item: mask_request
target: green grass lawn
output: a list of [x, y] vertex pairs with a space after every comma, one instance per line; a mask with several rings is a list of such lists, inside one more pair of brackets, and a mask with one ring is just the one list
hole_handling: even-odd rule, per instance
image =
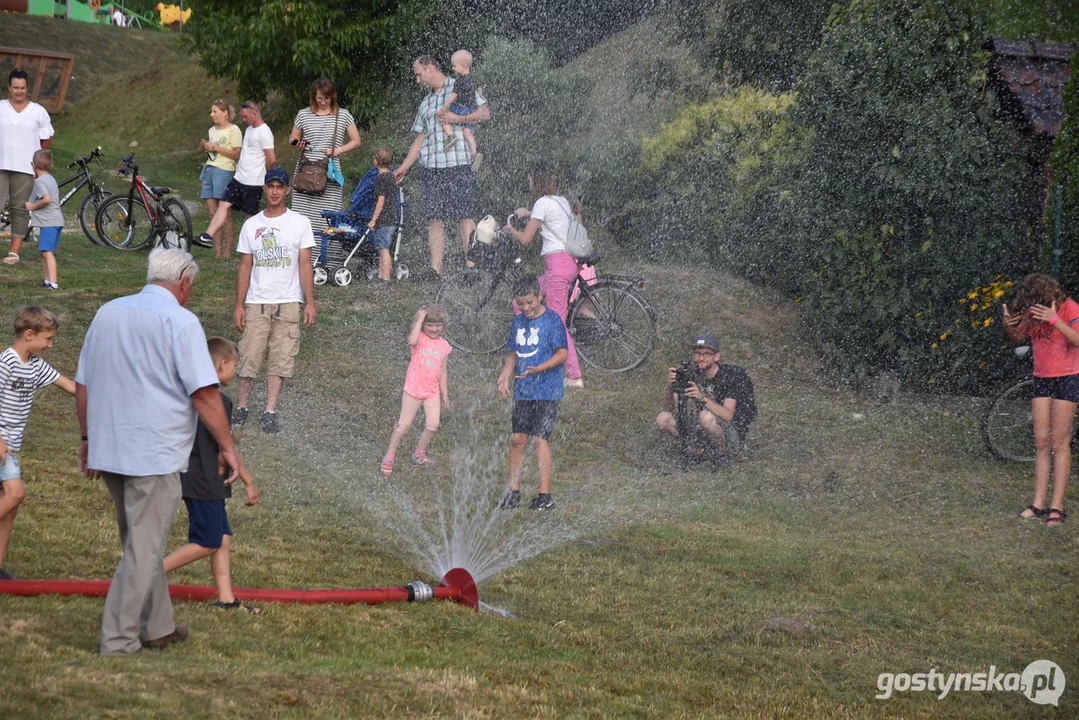
[[[480, 584], [480, 598], [499, 611], [476, 614], [454, 604], [359, 606], [265, 605], [262, 617], [222, 613], [200, 603], [176, 603], [176, 618], [193, 629], [189, 641], [154, 658], [97, 657], [101, 599], [0, 596], [0, 717], [377, 717], [391, 714], [475, 717], [1004, 717], [1079, 714], [1074, 685], [1079, 682], [1075, 520], [1055, 530], [1013, 517], [1030, 499], [1032, 467], [990, 461], [978, 433], [981, 399], [905, 396], [887, 403], [836, 388], [797, 329], [797, 304], [711, 268], [654, 265], [614, 253], [601, 270], [643, 273], [659, 315], [660, 341], [648, 364], [624, 376], [585, 371], [586, 390], [566, 397], [554, 439], [556, 512], [540, 518], [522, 509], [500, 526], [497, 551], [529, 556]], [[485, 487], [464, 520], [480, 518], [503, 478], [509, 409], [493, 388], [501, 358], [452, 354], [449, 381], [454, 403], [431, 450], [438, 466], [428, 473], [404, 466], [387, 481], [377, 469], [399, 406], [410, 317], [436, 288], [409, 279], [378, 295], [363, 284], [318, 290], [319, 321], [304, 337], [296, 375], [279, 404], [283, 433], [265, 437], [255, 426], [240, 432], [240, 447], [264, 497], [255, 509], [232, 500], [234, 585], [259, 588], [379, 587], [439, 579], [431, 563], [410, 552], [402, 528], [440, 533], [438, 510], [455, 487]], [[108, 579], [120, 558], [117, 532], [106, 490], [76, 472], [78, 430], [72, 398], [48, 388], [35, 404], [21, 458], [28, 490], [4, 567], [23, 578]], [[206, 132], [209, 100], [229, 92], [182, 59], [154, 66], [120, 54], [112, 81], [99, 83], [57, 121], [57, 166], [101, 143], [114, 161], [136, 140], [143, 175], [197, 199], [198, 139]], [[760, 408], [748, 459], [722, 472], [680, 471], [652, 430], [667, 367], [686, 357], [685, 340], [705, 327], [722, 338], [724, 359], [745, 366], [756, 383]], [[63, 326], [48, 359], [70, 377], [91, 317], [105, 301], [141, 288], [146, 256], [91, 247], [73, 222], [74, 200], [59, 254], [61, 291], [45, 293], [32, 244], [17, 267], [0, 266], [0, 316], [9, 317], [20, 304], [42, 304], [59, 313]], [[1056, 710], [1039, 708], [1014, 692], [897, 693], [890, 701], [875, 701], [879, 673], [1017, 672], [1039, 658], [1055, 661], [1072, 681]], [[196, 250], [202, 269], [190, 306], [209, 333], [237, 337], [230, 319], [236, 266]], [[423, 233], [413, 220], [402, 258], [413, 267], [423, 266]], [[208, 584], [209, 566], [203, 561], [173, 574], [175, 583]], [[807, 635], [770, 630], [776, 617], [813, 626]], [[186, 542], [186, 515], [181, 509], [168, 548]], [[372, 135], [400, 140], [408, 118]], [[2, 17], [0, 41], [28, 29]], [[526, 466], [526, 501], [535, 485], [534, 463]], [[260, 385], [250, 406], [256, 419], [264, 401]]]
[[[815, 359], [791, 330], [795, 307], [743, 282], [707, 271], [651, 266], [614, 258], [610, 265], [644, 271], [660, 313], [661, 345], [647, 366], [622, 377], [585, 371], [588, 389], [565, 399], [555, 440], [557, 516], [539, 521], [524, 510], [513, 522], [551, 548], [480, 584], [480, 599], [511, 614], [474, 614], [457, 605], [314, 606], [268, 605], [261, 618], [225, 614], [198, 603], [177, 603], [177, 619], [192, 626], [191, 640], [155, 659], [100, 659], [96, 654], [100, 599], [0, 597], [0, 715], [21, 717], [374, 716], [397, 713], [463, 716], [559, 716], [1014, 717], [1037, 709], [1016, 693], [899, 694], [887, 702], [873, 700], [880, 672], [976, 672], [992, 666], [1018, 672], [1034, 659], [1049, 658], [1073, 675], [1076, 664], [1076, 536], [1071, 523], [1053, 531], [1011, 517], [1029, 499], [1030, 467], [992, 463], [979, 444], [975, 401], [907, 398], [882, 405], [823, 384]], [[404, 467], [387, 483], [376, 472], [397, 405], [407, 356], [402, 349], [410, 315], [434, 288], [407, 281], [378, 296], [362, 285], [319, 290], [320, 322], [305, 334], [297, 378], [283, 394], [280, 437], [244, 430], [240, 446], [264, 494], [258, 508], [232, 501], [234, 583], [239, 587], [372, 587], [435, 579], [379, 518], [391, 493], [408, 495], [430, 517], [433, 491], [452, 483], [451, 467], [470, 457], [499, 479], [509, 415], [493, 389], [499, 359], [455, 353], [450, 366], [455, 405], [432, 449], [441, 466], [430, 475]], [[77, 429], [71, 399], [53, 388], [39, 396], [22, 455], [28, 490], [5, 567], [27, 578], [108, 578], [118, 559], [118, 541], [105, 488], [75, 472]], [[757, 383], [761, 410], [750, 459], [723, 472], [679, 473], [650, 430], [666, 365], [682, 358], [684, 338], [706, 326], [724, 338], [726, 359], [746, 365]], [[64, 324], [49, 360], [71, 376], [84, 332], [99, 304], [140, 287], [146, 255], [96, 249], [71, 232], [61, 245], [61, 291], [44, 295], [33, 256], [0, 276], [3, 315], [22, 303], [42, 303], [58, 312]], [[234, 336], [229, 313], [235, 266], [200, 254], [203, 268], [191, 305], [209, 332]], [[808, 637], [766, 631], [764, 622], [780, 616], [814, 626]], [[175, 573], [173, 582], [206, 584], [209, 570], [204, 562]], [[184, 543], [186, 524], [181, 511], [169, 548]], [[1068, 716], [1077, 706], [1069, 690], [1058, 712]]]

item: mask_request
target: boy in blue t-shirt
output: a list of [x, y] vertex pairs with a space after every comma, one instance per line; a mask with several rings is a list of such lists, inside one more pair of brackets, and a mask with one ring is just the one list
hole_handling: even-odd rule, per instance
[[558, 314], [543, 305], [544, 298], [535, 276], [525, 276], [514, 282], [513, 293], [521, 312], [514, 319], [506, 346], [509, 353], [497, 383], [500, 393], [507, 398], [510, 393], [509, 385], [511, 374], [515, 379], [513, 391], [512, 431], [509, 456], [510, 492], [502, 500], [502, 508], [515, 509], [520, 503], [521, 477], [527, 440], [532, 437], [540, 476], [539, 493], [529, 506], [534, 510], [549, 510], [555, 508], [550, 489], [552, 461], [549, 440], [558, 414], [558, 404], [564, 393], [562, 366], [568, 357], [566, 328]]

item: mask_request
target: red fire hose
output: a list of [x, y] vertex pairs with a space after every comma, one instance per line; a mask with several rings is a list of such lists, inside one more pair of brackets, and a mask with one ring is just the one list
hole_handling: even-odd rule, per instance
[[[446, 573], [438, 587], [433, 588], [425, 583], [417, 581], [401, 587], [360, 589], [293, 590], [236, 588], [232, 591], [239, 600], [249, 601], [316, 604], [326, 603], [374, 605], [389, 602], [425, 602], [433, 599], [451, 600], [477, 610], [479, 604], [477, 588], [471, 575], [463, 568], [455, 568]], [[110, 581], [76, 580], [1, 580], [0, 594], [34, 596], [51, 594], [102, 597], [107, 596]], [[169, 585], [170, 597], [176, 600], [204, 601], [216, 597], [217, 589], [207, 586]]]

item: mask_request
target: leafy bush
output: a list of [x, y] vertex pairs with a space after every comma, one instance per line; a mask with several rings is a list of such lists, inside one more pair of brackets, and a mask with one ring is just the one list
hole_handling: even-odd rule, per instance
[[1037, 250], [1025, 203], [1034, 182], [1026, 168], [1027, 142], [1008, 121], [997, 118], [995, 97], [984, 88], [987, 57], [980, 49], [989, 23], [985, 13], [966, 4], [945, 4], [932, 0], [856, 1], [832, 14], [819, 49], [808, 60], [794, 117], [812, 132], [811, 159], [792, 182], [796, 226], [808, 242], [815, 271], [804, 278], [805, 316], [817, 333], [823, 353], [841, 375], [857, 380], [889, 368], [915, 384], [960, 388], [977, 385], [968, 367], [945, 368], [925, 353], [933, 339], [954, 322], [954, 298], [1000, 274], [1017, 277], [1029, 270]]
[[561, 169], [564, 191], [578, 190], [579, 180], [569, 140], [580, 124], [587, 121], [587, 102], [594, 80], [581, 73], [568, 68], [554, 69], [546, 52], [530, 41], [490, 38], [476, 65], [475, 74], [489, 102], [492, 121], [476, 128], [477, 143], [485, 158], [486, 170], [477, 177], [479, 197], [477, 213], [490, 213], [501, 217], [528, 199], [527, 172], [540, 160], [548, 162]]
[[773, 94], [748, 85], [732, 93], [701, 104], [686, 106], [655, 135], [642, 140], [641, 176], [636, 182], [641, 196], [638, 217], [654, 251], [667, 255], [697, 255], [756, 280], [765, 280], [792, 290], [799, 286], [796, 266], [788, 261], [796, 250], [797, 238], [781, 231], [786, 222], [782, 209], [789, 193], [784, 192], [780, 177], [805, 161], [806, 133], [792, 122], [789, 112], [795, 101], [793, 93]]

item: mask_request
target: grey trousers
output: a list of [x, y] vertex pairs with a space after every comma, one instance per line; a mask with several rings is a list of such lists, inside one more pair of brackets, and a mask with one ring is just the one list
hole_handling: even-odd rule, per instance
[[102, 623], [100, 650], [101, 654], [118, 654], [140, 650], [142, 639], [156, 639], [171, 634], [175, 628], [163, 560], [169, 531], [173, 523], [181, 495], [180, 477], [177, 473], [137, 477], [103, 473], [104, 480], [114, 503], [123, 552], [106, 598]]
[[30, 199], [34, 182], [34, 175], [12, 171], [0, 171], [0, 208], [7, 207], [10, 216], [12, 236], [25, 238], [27, 234], [29, 225], [29, 213], [24, 206]]

